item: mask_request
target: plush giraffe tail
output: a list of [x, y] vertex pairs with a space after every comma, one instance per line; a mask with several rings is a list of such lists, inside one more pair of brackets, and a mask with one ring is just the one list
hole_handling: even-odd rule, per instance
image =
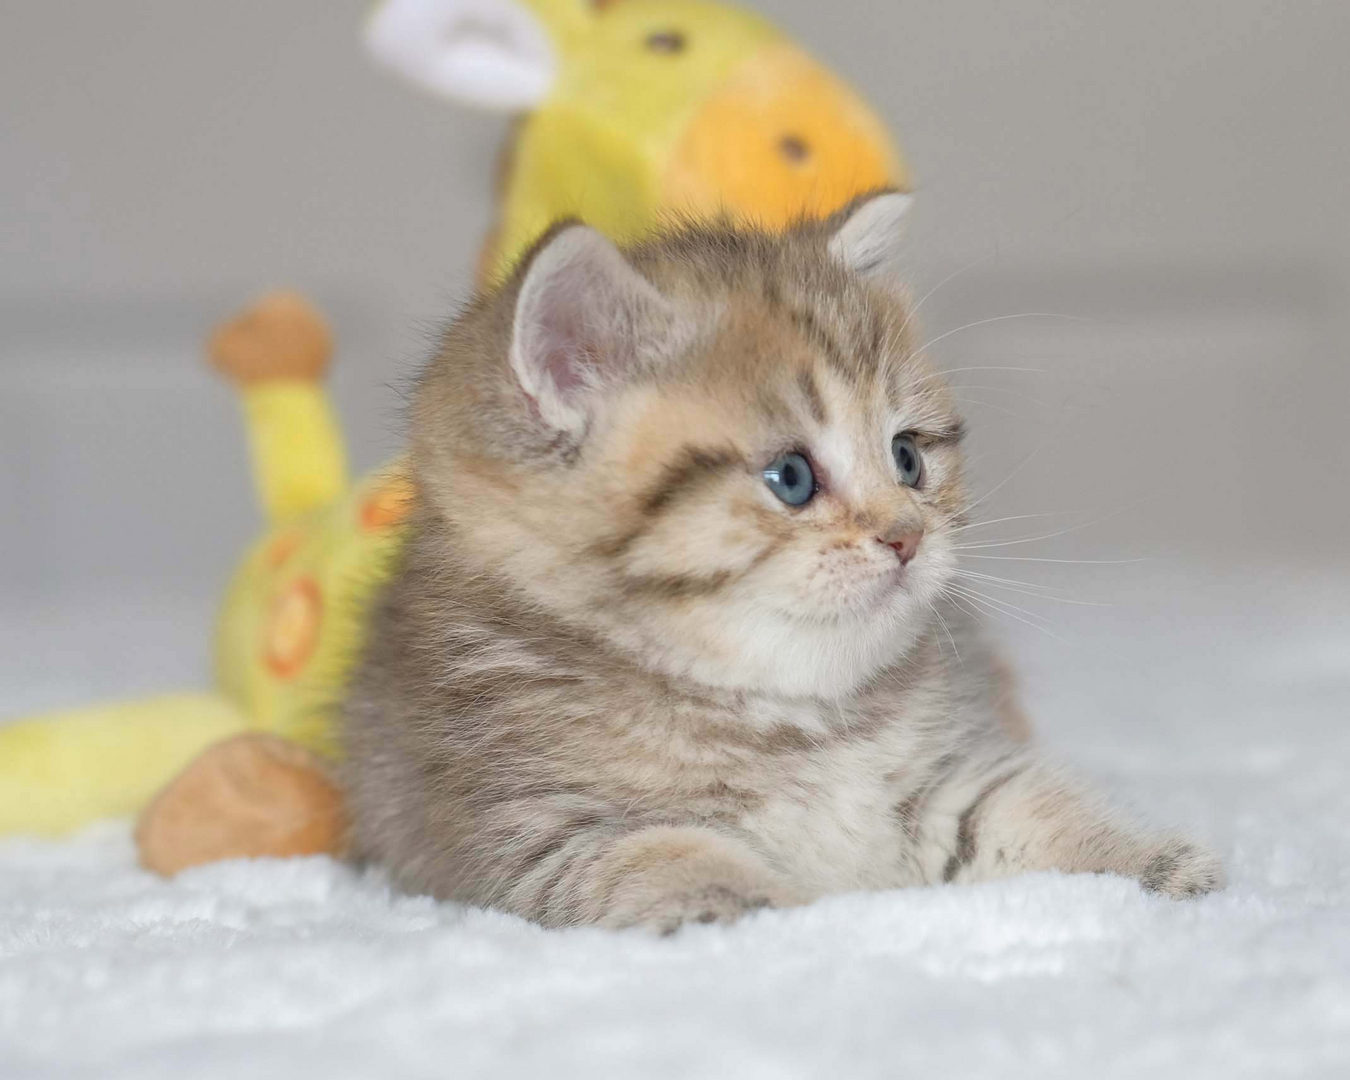
[[301, 295], [278, 291], [264, 297], [240, 315], [214, 330], [207, 351], [213, 366], [237, 384], [244, 408], [256, 482], [263, 506], [273, 524], [335, 500], [347, 486], [347, 466], [340, 431], [322, 383], [332, 350], [332, 336], [322, 316]]

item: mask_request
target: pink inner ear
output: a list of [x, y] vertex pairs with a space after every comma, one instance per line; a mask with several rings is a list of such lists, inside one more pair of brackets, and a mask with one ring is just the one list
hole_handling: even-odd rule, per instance
[[617, 384], [625, 368], [635, 363], [652, 320], [665, 319], [665, 299], [631, 266], [609, 240], [585, 226], [564, 229], [541, 249], [527, 272], [517, 301], [516, 334], [510, 356], [519, 380], [546, 422], [562, 427], [581, 427], [591, 406], [586, 400]]
[[541, 299], [537, 328], [543, 371], [559, 394], [565, 397], [586, 384], [589, 374], [597, 370], [605, 361], [605, 345], [602, 324], [608, 315], [602, 309], [611, 290], [605, 281], [582, 265], [574, 265], [559, 274]]
[[598, 367], [602, 360], [601, 351], [594, 334], [586, 334], [585, 312], [573, 307], [553, 312], [541, 329], [544, 346], [543, 364], [545, 373], [561, 395], [567, 396], [584, 385], [588, 372]]

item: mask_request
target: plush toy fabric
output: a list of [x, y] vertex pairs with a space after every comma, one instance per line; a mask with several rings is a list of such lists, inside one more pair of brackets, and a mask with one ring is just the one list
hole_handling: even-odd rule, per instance
[[907, 171], [885, 127], [855, 92], [759, 16], [705, 0], [615, 0], [600, 4], [579, 0], [386, 0], [373, 11], [367, 39], [375, 56], [423, 88], [461, 102], [527, 113], [517, 130], [501, 196], [501, 217], [484, 260], [488, 278], [504, 271], [553, 221], [577, 216], [622, 242], [639, 237], [664, 214], [732, 212], [767, 226], [780, 226], [796, 216], [826, 216], [863, 191], [883, 186], [908, 187]]
[[[332, 714], [361, 635], [362, 613], [395, 558], [412, 491], [399, 461], [355, 485], [349, 484], [341, 438], [321, 383], [332, 341], [322, 319], [300, 297], [277, 293], [216, 332], [209, 343], [212, 362], [239, 388], [268, 532], [247, 554], [227, 593], [216, 638], [216, 692], [83, 710], [0, 727], [0, 832], [60, 833], [94, 819], [142, 811], [138, 836], [145, 865], [166, 873], [226, 855], [286, 855], [338, 850], [342, 831], [341, 799], [326, 770], [334, 752]], [[479, 280], [489, 285], [558, 217], [580, 216], [622, 241], [639, 237], [667, 214], [730, 211], [773, 228], [798, 217], [828, 215], [865, 189], [909, 184], [904, 165], [880, 122], [851, 90], [756, 15], [700, 0], [386, 0], [373, 11], [366, 37], [374, 55], [423, 87], [463, 103], [524, 113], [508, 146], [499, 180], [500, 216], [479, 260]]]

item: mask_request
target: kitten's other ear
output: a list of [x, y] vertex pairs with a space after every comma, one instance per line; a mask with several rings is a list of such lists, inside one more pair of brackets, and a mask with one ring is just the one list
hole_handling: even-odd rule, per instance
[[904, 223], [913, 201], [912, 196], [901, 192], [889, 191], [861, 198], [839, 213], [834, 220], [834, 231], [829, 243], [829, 253], [852, 271], [870, 279], [897, 276], [902, 262]]
[[617, 384], [625, 373], [640, 363], [651, 343], [670, 322], [671, 305], [601, 233], [580, 224], [564, 225], [541, 241], [527, 267], [516, 300], [510, 358], [512, 371], [545, 425], [578, 435], [584, 432], [595, 392]]

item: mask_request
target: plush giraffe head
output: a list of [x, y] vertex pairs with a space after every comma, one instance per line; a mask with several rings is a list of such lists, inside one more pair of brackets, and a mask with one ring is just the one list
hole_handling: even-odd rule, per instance
[[885, 128], [857, 94], [764, 20], [750, 13], [705, 0], [382, 0], [370, 20], [366, 39], [375, 56], [426, 89], [460, 102], [524, 114], [500, 177], [501, 218], [488, 243], [480, 269], [490, 278], [507, 267], [555, 220], [579, 216], [621, 242], [637, 239], [666, 213], [732, 212], [767, 227], [780, 227], [796, 217], [828, 215], [862, 192], [883, 186], [907, 189], [907, 171]]

